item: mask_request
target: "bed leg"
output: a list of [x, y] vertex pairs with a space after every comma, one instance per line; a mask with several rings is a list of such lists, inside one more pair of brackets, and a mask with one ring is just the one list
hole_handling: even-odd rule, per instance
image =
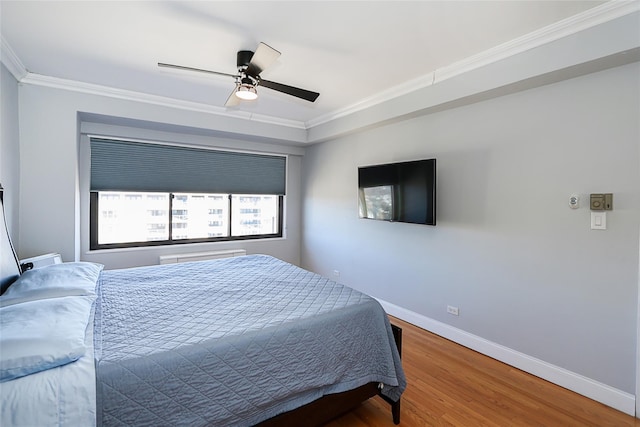
[[402, 357], [402, 328], [399, 327], [393, 324], [391, 324], [391, 326], [394, 338], [395, 343], [398, 350], [399, 356]]
[[[402, 328], [399, 327], [391, 323], [392, 330], [399, 355], [402, 356]], [[399, 398], [397, 402], [391, 402], [392, 415], [394, 424], [397, 425], [400, 423], [401, 398]]]
[[392, 415], [394, 424], [396, 425], [400, 424], [400, 414], [401, 400], [397, 400], [399, 401], [393, 403], [392, 406]]

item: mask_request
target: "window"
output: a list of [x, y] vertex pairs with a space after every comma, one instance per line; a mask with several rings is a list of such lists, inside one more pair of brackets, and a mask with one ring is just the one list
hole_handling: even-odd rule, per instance
[[261, 155], [249, 153], [225, 152], [176, 146], [110, 140], [91, 138], [90, 241], [90, 249], [97, 249], [174, 244], [198, 242], [282, 237], [286, 158], [282, 156]]
[[281, 196], [273, 195], [259, 195], [249, 196], [199, 194], [141, 193], [100, 191], [91, 193], [91, 202], [97, 216], [91, 220], [98, 226], [92, 236], [92, 248], [104, 248], [166, 244], [207, 240], [228, 240], [246, 237], [267, 237], [281, 236]]
[[231, 210], [232, 214], [231, 231], [232, 236], [244, 236], [270, 234], [276, 232], [279, 226], [278, 221], [279, 216], [278, 214], [279, 208], [278, 197], [273, 195], [251, 196], [240, 196], [232, 195], [230, 199], [231, 201]]

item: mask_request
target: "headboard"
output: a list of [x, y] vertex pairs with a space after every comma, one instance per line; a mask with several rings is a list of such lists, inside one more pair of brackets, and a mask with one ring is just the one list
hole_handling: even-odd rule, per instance
[[11, 242], [4, 214], [4, 203], [3, 199], [4, 191], [0, 183], [0, 268], [0, 294], [4, 292], [19, 276], [21, 272], [19, 260]]

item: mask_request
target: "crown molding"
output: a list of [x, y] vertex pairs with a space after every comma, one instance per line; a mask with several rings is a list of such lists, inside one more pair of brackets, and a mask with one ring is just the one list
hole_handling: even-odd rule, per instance
[[537, 30], [533, 32], [494, 47], [478, 54], [471, 56], [435, 71], [434, 84], [464, 73], [550, 43], [638, 11], [640, 10], [640, 0], [611, 0], [606, 3]]
[[58, 78], [28, 72], [20, 81], [20, 83], [66, 90], [87, 94], [96, 95], [172, 108], [252, 121], [289, 128], [306, 130], [304, 122], [239, 111], [229, 111], [224, 108], [206, 104], [172, 98], [94, 84]]
[[522, 36], [436, 70], [422, 77], [398, 85], [351, 105], [328, 114], [310, 120], [305, 123], [307, 129], [324, 124], [424, 88], [441, 82], [448, 79], [544, 45], [635, 12], [640, 11], [640, 0], [611, 0], [600, 5]]
[[427, 74], [395, 86], [378, 93], [349, 106], [305, 122], [306, 130], [314, 127], [352, 114], [383, 103], [410, 93], [434, 84], [435, 76], [434, 71]]
[[0, 59], [20, 83], [37, 85], [102, 96], [203, 113], [252, 121], [266, 124], [307, 131], [312, 128], [375, 106], [484, 66], [494, 63], [632, 13], [640, 11], [640, 0], [611, 0], [603, 4], [472, 56], [433, 71], [425, 75], [390, 88], [346, 107], [304, 122], [239, 111], [230, 111], [223, 108], [206, 104], [132, 91], [35, 74], [28, 71], [3, 37]]
[[28, 73], [26, 68], [10, 46], [6, 41], [5, 38], [0, 35], [0, 62], [2, 62], [16, 79], [19, 83]]

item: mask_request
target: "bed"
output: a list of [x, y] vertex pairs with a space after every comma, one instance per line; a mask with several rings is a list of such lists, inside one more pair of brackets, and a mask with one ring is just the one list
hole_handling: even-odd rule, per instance
[[[377, 394], [390, 403], [395, 424], [399, 423], [401, 395], [406, 385], [398, 348], [402, 331], [391, 326], [383, 309], [374, 298], [268, 255], [253, 255], [209, 261], [105, 271], [100, 264], [78, 262], [53, 265], [20, 274], [12, 251], [2, 249], [2, 275], [5, 291], [0, 297], [2, 373], [0, 392], [2, 399], [1, 425], [69, 425], [132, 426], [221, 425], [226, 426], [319, 425]], [[51, 312], [70, 312], [71, 320], [51, 318]], [[27, 335], [30, 348], [14, 346]]]

